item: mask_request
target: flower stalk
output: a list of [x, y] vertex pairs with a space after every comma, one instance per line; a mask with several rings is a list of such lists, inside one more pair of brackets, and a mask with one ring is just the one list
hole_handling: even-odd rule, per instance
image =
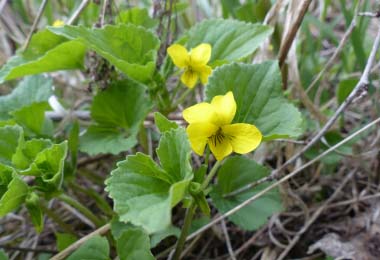
[[[197, 206], [194, 200], [195, 199], [191, 199], [191, 202], [189, 207], [186, 212], [184, 223], [180, 236], [177, 242], [173, 258], [175, 260], [179, 260], [181, 256], [182, 251], [191, 226], [192, 220], [194, 216]], [[217, 161], [203, 182], [201, 187], [203, 191], [204, 190], [205, 190], [212, 179], [215, 175], [222, 162], [223, 161]]]

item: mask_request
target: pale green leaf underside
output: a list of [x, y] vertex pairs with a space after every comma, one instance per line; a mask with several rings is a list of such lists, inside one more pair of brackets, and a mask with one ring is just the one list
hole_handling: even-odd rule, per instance
[[107, 25], [101, 29], [92, 29], [81, 26], [48, 27], [48, 29], [57, 34], [73, 40], [78, 40], [90, 49], [94, 50], [100, 55], [106, 59], [122, 72], [134, 79], [141, 81], [146, 81], [150, 79], [155, 69], [155, 64], [157, 56], [157, 51], [159, 47], [159, 39], [151, 32], [142, 27], [136, 26], [132, 24], [120, 24], [116, 26], [112, 25]]
[[37, 74], [45, 72], [83, 68], [83, 61], [86, 47], [81, 42], [75, 41], [68, 41], [64, 38], [54, 34], [46, 30], [42, 30], [34, 35], [27, 50], [11, 58], [0, 70], [0, 83], [1, 83], [7, 80], [13, 79], [27, 75]]
[[11, 118], [10, 112], [18, 110], [22, 108], [33, 104], [34, 103], [47, 101], [53, 93], [52, 88], [52, 82], [51, 78], [47, 78], [41, 75], [36, 75], [24, 78], [10, 94], [6, 95], [0, 97], [0, 120], [6, 120]]
[[0, 218], [13, 210], [17, 208], [24, 202], [28, 192], [28, 187], [26, 183], [18, 177], [14, 177], [8, 185], [7, 190], [2, 196], [0, 200]]
[[129, 150], [137, 144], [137, 139], [135, 135], [127, 137], [117, 129], [115, 128], [96, 126], [98, 125], [93, 125], [88, 128], [86, 132], [80, 139], [80, 150], [90, 155], [105, 154], [109, 153], [112, 154], [119, 154], [120, 152]]
[[[227, 159], [218, 172], [218, 184], [211, 194], [213, 202], [221, 213], [224, 213], [237, 206], [263, 189], [267, 187], [270, 183], [260, 185], [248, 191], [232, 197], [223, 198], [223, 195], [227, 194], [250, 183], [268, 175], [269, 171], [268, 169], [243, 156], [235, 156]], [[230, 220], [244, 229], [249, 230], [255, 230], [264, 224], [271, 215], [282, 210], [281, 196], [276, 188], [261, 197], [240, 210], [231, 216]]]
[[297, 137], [303, 132], [301, 127], [302, 121], [301, 113], [287, 100], [283, 97], [281, 86], [281, 77], [277, 61], [270, 61], [260, 64], [238, 64], [236, 63], [222, 66], [215, 70], [210, 78], [205, 92], [208, 102], [216, 95], [225, 95], [228, 91], [232, 91], [237, 104], [237, 110], [234, 118], [234, 122], [239, 123], [248, 123], [256, 125], [263, 134], [265, 140], [288, 137]]
[[194, 26], [188, 33], [189, 38], [187, 43], [188, 47], [192, 48], [202, 43], [209, 43], [212, 47], [211, 63], [215, 61], [234, 61], [239, 60], [253, 53], [259, 46], [273, 31], [271, 27], [258, 24], [253, 24], [235, 20], [213, 19], [206, 20]]
[[0, 127], [0, 163], [5, 163], [3, 164], [11, 165], [12, 159], [13, 154], [15, 153], [18, 146], [20, 142], [23, 142], [23, 131], [21, 127], [16, 125], [14, 126], [8, 126]]

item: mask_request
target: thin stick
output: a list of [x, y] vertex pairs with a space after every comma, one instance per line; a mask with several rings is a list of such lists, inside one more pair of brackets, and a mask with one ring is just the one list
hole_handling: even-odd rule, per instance
[[231, 244], [230, 238], [228, 232], [226, 225], [225, 220], [222, 220], [221, 222], [222, 230], [224, 234], [226, 240], [226, 244], [228, 251], [230, 255], [230, 257], [232, 260], [236, 260], [235, 254]]
[[285, 38], [284, 42], [281, 45], [279, 53], [279, 66], [282, 67], [284, 63], [290, 48], [298, 30], [300, 26], [308, 8], [312, 0], [304, 0], [300, 7], [299, 15], [297, 17]]
[[361, 12], [357, 14], [360, 16], [365, 16], [369, 17], [378, 18], [380, 17], [380, 12], [373, 13], [369, 12]]
[[106, 17], [107, 8], [109, 0], [104, 0], [104, 1], [101, 13], [100, 20], [100, 27], [103, 27], [105, 23], [105, 15]]
[[111, 226], [110, 224], [107, 224], [103, 226], [89, 234], [77, 241], [58, 254], [52, 257], [50, 260], [61, 260], [65, 258], [74, 251], [87, 241], [93, 237], [99, 235], [103, 235], [109, 231]]
[[[336, 59], [339, 55], [340, 53], [343, 49], [353, 31], [356, 26], [356, 15], [354, 15], [354, 17], [351, 23], [338, 45], [338, 46], [326, 64], [323, 68], [308, 87], [306, 89], [306, 93], [308, 93], [319, 81], [325, 73], [331, 69]], [[359, 7], [355, 8], [358, 9], [358, 8]]]
[[72, 16], [71, 16], [67, 22], [67, 26], [68, 25], [74, 24], [72, 23], [78, 18], [81, 13], [89, 3], [91, 1], [89, 0], [83, 0], [80, 5], [76, 10]]
[[30, 43], [32, 36], [42, 16], [44, 10], [48, 2], [48, 0], [43, 0], [39, 9], [36, 17], [33, 23], [30, 31], [28, 35], [25, 43], [23, 48], [24, 52], [28, 47]]
[[275, 188], [281, 184], [285, 182], [320, 159], [360, 134], [376, 124], [380, 121], [380, 117], [344, 139], [307, 163], [300, 167], [295, 170], [278, 181], [270, 185], [245, 201], [212, 221], [195, 232], [190, 235], [187, 240], [191, 239], [209, 228], [222, 220], [230, 216], [243, 208], [259, 198], [267, 192]]
[[355, 170], [350, 172], [339, 186], [329, 198], [324, 202], [322, 206], [318, 208], [307, 222], [302, 228], [295, 236], [291, 241], [287, 247], [281, 254], [278, 258], [278, 260], [281, 260], [285, 258], [289, 252], [295, 245], [299, 240], [301, 237], [309, 228], [320, 215], [327, 207], [336, 197], [341, 191], [347, 183], [353, 176], [355, 172]]
[[0, 15], [1, 13], [3, 10], [3, 9], [7, 3], [7, 0], [1, 0], [0, 5]]
[[[304, 153], [316, 143], [321, 139], [328, 130], [335, 122], [341, 113], [353, 102], [355, 98], [360, 95], [367, 90], [369, 83], [369, 75], [372, 67], [375, 60], [376, 54], [380, 44], [380, 26], [374, 43], [366, 65], [362, 75], [359, 81], [348, 97], [345, 100], [338, 108], [334, 114], [319, 132], [312, 138], [308, 144], [301, 149], [301, 151], [294, 155], [282, 165], [277, 169], [273, 171], [268, 177], [261, 179], [259, 184], [268, 181], [278, 178], [281, 171], [294, 162]], [[257, 185], [256, 182], [247, 185], [229, 194], [234, 195], [248, 190]]]

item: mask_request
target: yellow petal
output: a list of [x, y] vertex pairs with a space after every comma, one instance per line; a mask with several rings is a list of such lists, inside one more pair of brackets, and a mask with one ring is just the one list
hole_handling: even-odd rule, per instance
[[232, 146], [233, 151], [237, 153], [242, 154], [248, 153], [257, 148], [260, 143], [262, 139], [262, 135], [260, 131], [253, 125], [241, 123], [236, 123], [238, 124], [226, 125], [222, 127], [222, 131], [229, 139]]
[[219, 125], [223, 125], [230, 124], [232, 121], [235, 115], [236, 111], [236, 103], [234, 99], [233, 93], [230, 91], [225, 95], [220, 95], [216, 96], [212, 99], [211, 104], [214, 108], [218, 115], [219, 121]]
[[172, 44], [167, 50], [167, 52], [171, 58], [173, 62], [176, 66], [180, 68], [185, 68], [187, 65], [188, 67], [189, 55], [187, 51], [186, 48], [181, 45], [177, 44]]
[[227, 137], [225, 136], [219, 137], [219, 139], [214, 136], [208, 139], [208, 144], [210, 148], [211, 151], [217, 160], [220, 161], [224, 159], [227, 156], [233, 152], [232, 147]]
[[211, 55], [211, 45], [209, 44], [204, 43], [202, 44], [201, 44], [192, 49], [190, 53], [190, 66], [195, 67], [201, 66], [202, 65], [206, 65], [210, 59]]
[[189, 88], [193, 88], [197, 82], [198, 78], [198, 73], [195, 72], [190, 70], [186, 70], [182, 75], [181, 78], [181, 82]]
[[213, 108], [211, 104], [205, 102], [194, 105], [188, 108], [183, 111], [183, 117], [189, 124], [198, 123], [212, 123], [217, 119], [217, 115]]
[[199, 155], [203, 155], [205, 147], [208, 141], [208, 137], [213, 135], [218, 129], [218, 127], [212, 124], [208, 123], [192, 123], [194, 124], [190, 124], [187, 128], [186, 131], [188, 135], [191, 146], [195, 153]]
[[64, 22], [61, 20], [55, 20], [53, 24], [54, 27], [59, 27], [64, 25]]
[[212, 71], [211, 67], [206, 65], [207, 66], [204, 66], [200, 69], [199, 74], [200, 72], [200, 78], [203, 85], [207, 84], [209, 75], [213, 72]]

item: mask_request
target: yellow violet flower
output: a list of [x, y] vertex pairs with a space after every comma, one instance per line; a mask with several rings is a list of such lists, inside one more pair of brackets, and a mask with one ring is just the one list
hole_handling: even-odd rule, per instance
[[217, 160], [220, 161], [233, 152], [241, 154], [248, 153], [258, 147], [262, 139], [262, 134], [254, 125], [242, 123], [231, 124], [236, 112], [236, 103], [232, 92], [230, 91], [225, 95], [215, 96], [210, 103], [203, 102], [190, 107], [183, 111], [183, 117], [189, 124], [186, 130], [192, 148], [196, 154], [203, 155], [206, 143]]
[[54, 27], [59, 27], [64, 25], [64, 22], [61, 20], [55, 20], [53, 24]]
[[171, 45], [167, 50], [167, 51], [173, 62], [176, 66], [185, 70], [181, 77], [181, 82], [189, 88], [193, 88], [197, 82], [199, 77], [202, 83], [203, 84], [207, 84], [208, 78], [212, 71], [211, 67], [206, 64], [210, 61], [211, 53], [211, 45], [209, 44], [203, 43], [192, 49], [189, 53], [183, 45], [175, 44]]

